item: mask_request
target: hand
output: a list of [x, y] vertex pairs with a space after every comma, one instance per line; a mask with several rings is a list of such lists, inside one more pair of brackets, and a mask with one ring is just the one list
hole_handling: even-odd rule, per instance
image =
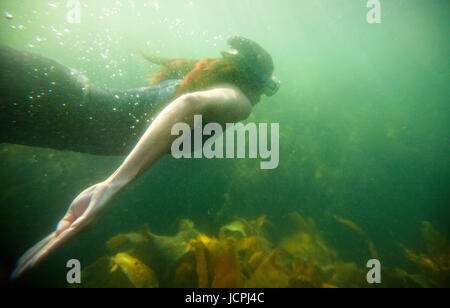
[[95, 225], [100, 218], [102, 214], [116, 194], [112, 186], [105, 182], [103, 182], [92, 186], [85, 190], [74, 199], [64, 217], [58, 224], [56, 230], [35, 245], [30, 249], [20, 258], [14, 271], [11, 276], [12, 279], [16, 279], [26, 271], [35, 266], [60, 246], [73, 238], [82, 232], [88, 230]]

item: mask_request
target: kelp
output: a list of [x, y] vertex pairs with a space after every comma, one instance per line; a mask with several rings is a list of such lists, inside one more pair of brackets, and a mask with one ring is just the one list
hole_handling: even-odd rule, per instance
[[106, 256], [102, 257], [84, 269], [81, 274], [82, 279], [82, 283], [71, 285], [71, 287], [78, 288], [157, 288], [159, 285], [157, 277], [154, 271], [140, 260], [130, 254], [122, 252], [110, 257]]
[[130, 233], [126, 234], [120, 234], [109, 239], [106, 244], [107, 250], [110, 252], [127, 250], [132, 248], [136, 246], [146, 245], [148, 242], [148, 240], [145, 234], [139, 233]]
[[111, 272], [111, 261], [109, 256], [103, 256], [98, 259], [93, 263], [84, 268], [81, 273], [82, 280], [82, 284], [73, 284], [68, 287], [72, 288], [135, 288], [135, 287], [122, 270], [118, 270]]
[[225, 241], [216, 252], [215, 259], [214, 279], [212, 283], [211, 287], [216, 288], [235, 288], [241, 286], [239, 281], [241, 275], [239, 261], [236, 249], [232, 240], [228, 241]]
[[192, 241], [190, 245], [195, 252], [196, 258], [196, 268], [198, 280], [198, 287], [203, 288], [209, 287], [218, 288], [235, 288], [240, 286], [239, 283], [240, 276], [239, 261], [235, 244], [234, 239], [224, 240], [220, 241], [214, 238], [210, 238], [202, 234], [197, 239]]
[[433, 226], [430, 222], [426, 221], [422, 222], [421, 231], [422, 236], [425, 243], [426, 252], [416, 253], [406, 247], [402, 246], [407, 259], [414, 263], [419, 270], [423, 275], [432, 279], [432, 285], [446, 288], [450, 287], [450, 247], [449, 243]]
[[278, 258], [281, 252], [277, 250], [272, 250], [268, 255], [264, 256], [259, 265], [249, 278], [246, 281], [244, 286], [247, 288], [285, 288], [289, 286], [290, 276], [288, 268], [282, 264]]
[[284, 250], [294, 257], [302, 258], [303, 260], [316, 262], [322, 265], [330, 264], [337, 257], [337, 253], [334, 250], [329, 248], [325, 241], [321, 231], [317, 227], [313, 219], [311, 218], [304, 218], [298, 213], [294, 212], [289, 215], [296, 228], [295, 233], [286, 236], [279, 244], [279, 248]]
[[[101, 258], [83, 272], [84, 286], [127, 287], [154, 287], [158, 285], [163, 287], [204, 288], [323, 288], [352, 287], [374, 287], [366, 282], [367, 267], [353, 262], [344, 262], [334, 249], [330, 247], [313, 219], [294, 212], [289, 215], [293, 230], [277, 242], [268, 241], [264, 227], [269, 223], [265, 216], [252, 220], [237, 218], [219, 229], [216, 237], [198, 231], [190, 220], [181, 221], [178, 233], [174, 236], [163, 236], [152, 233], [146, 225], [139, 232], [120, 234], [110, 239], [107, 244], [111, 256]], [[427, 253], [417, 254], [404, 247], [406, 257], [420, 268], [421, 273], [409, 273], [399, 268], [383, 268], [383, 287], [415, 287], [448, 286], [449, 252], [448, 243], [429, 223], [423, 222], [422, 227], [423, 236], [426, 242]], [[351, 221], [336, 217], [339, 222], [349, 227], [369, 242], [368, 237], [361, 228]]]
[[379, 260], [379, 256], [377, 251], [376, 251], [374, 243], [370, 238], [357, 224], [352, 221], [336, 216], [334, 216], [334, 219], [340, 223], [345, 225], [351, 229], [365, 240], [367, 243], [370, 254], [373, 259], [375, 259]]
[[119, 253], [111, 258], [111, 272], [114, 272], [119, 269], [124, 273], [127, 278], [132, 284], [135, 288], [157, 288], [159, 285], [157, 277], [153, 270], [147, 266], [142, 262], [136, 258], [126, 253]]
[[191, 245], [194, 248], [196, 256], [196, 269], [198, 281], [198, 287], [201, 288], [205, 288], [209, 287], [208, 270], [207, 262], [206, 257], [205, 251], [206, 249], [201, 241], [197, 241]]

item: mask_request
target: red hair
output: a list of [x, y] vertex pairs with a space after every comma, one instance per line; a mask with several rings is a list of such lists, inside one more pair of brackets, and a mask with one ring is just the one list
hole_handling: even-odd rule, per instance
[[245, 68], [228, 58], [220, 59], [188, 60], [183, 59], [169, 60], [160, 60], [157, 62], [153, 58], [152, 62], [164, 65], [166, 67], [154, 75], [151, 80], [155, 84], [170, 79], [184, 79], [176, 94], [177, 97], [184, 94], [197, 91], [205, 90], [219, 84], [228, 83], [235, 85], [248, 97], [254, 105], [259, 101], [260, 97], [258, 93], [261, 88], [260, 84], [250, 72]]

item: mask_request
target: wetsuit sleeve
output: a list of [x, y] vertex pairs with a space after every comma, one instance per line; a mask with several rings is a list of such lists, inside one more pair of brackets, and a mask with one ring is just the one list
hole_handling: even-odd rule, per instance
[[157, 113], [172, 99], [180, 82], [176, 80], [169, 80], [157, 85], [137, 89], [117, 90], [105, 89], [91, 84], [86, 76], [51, 59], [38, 55], [13, 49], [0, 44], [0, 142], [74, 151], [99, 155], [125, 155], [131, 150]]

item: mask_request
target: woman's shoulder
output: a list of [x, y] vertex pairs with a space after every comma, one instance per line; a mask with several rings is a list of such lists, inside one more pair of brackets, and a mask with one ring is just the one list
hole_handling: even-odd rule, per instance
[[210, 89], [198, 92], [192, 93], [195, 97], [194, 100], [205, 107], [215, 118], [219, 118], [228, 121], [239, 121], [245, 119], [250, 115], [252, 108], [252, 104], [245, 94], [236, 86], [232, 84], [222, 83], [224, 84], [218, 84]]

